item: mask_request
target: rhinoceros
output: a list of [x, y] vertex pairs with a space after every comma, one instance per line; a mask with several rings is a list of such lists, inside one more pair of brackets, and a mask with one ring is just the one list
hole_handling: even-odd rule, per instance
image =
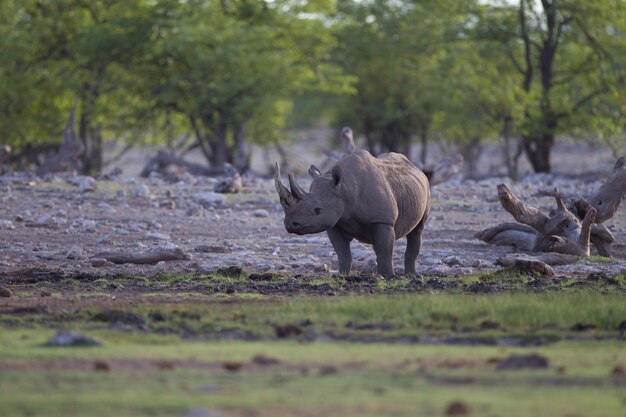
[[324, 175], [313, 165], [308, 171], [313, 179], [308, 193], [297, 183], [292, 172], [288, 175], [290, 190], [283, 185], [280, 176], [280, 168], [277, 162], [275, 169], [275, 183], [285, 215], [284, 224], [287, 232], [300, 235], [326, 232], [338, 257], [339, 273], [346, 274], [350, 272], [352, 261], [350, 243], [353, 239], [373, 245], [377, 260], [377, 272], [384, 276], [394, 276], [393, 259], [394, 240], [407, 236], [407, 247], [404, 260], [404, 270], [406, 274], [415, 274], [415, 263], [421, 247], [421, 237], [430, 209], [430, 189], [427, 177], [403, 155], [396, 153], [388, 153], [377, 158], [364, 150], [358, 150], [340, 160]]

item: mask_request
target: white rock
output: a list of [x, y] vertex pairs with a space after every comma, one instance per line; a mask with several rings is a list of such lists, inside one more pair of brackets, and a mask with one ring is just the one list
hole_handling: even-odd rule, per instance
[[39, 217], [35, 223], [36, 225], [41, 226], [52, 225], [56, 223], [55, 219], [50, 215], [49, 214], [45, 214], [40, 217]]
[[136, 187], [132, 189], [130, 193], [132, 197], [141, 198], [150, 198], [150, 190], [147, 185], [143, 184], [141, 184]]
[[0, 220], [0, 229], [13, 229], [15, 228], [14, 223], [8, 220]]
[[79, 192], [83, 193], [88, 192], [92, 192], [96, 190], [97, 188], [97, 184], [95, 179], [89, 176], [86, 176], [81, 178], [78, 185], [79, 187]]
[[68, 251], [66, 256], [68, 260], [69, 259], [78, 259], [82, 257], [82, 251], [80, 247], [76, 246], [72, 246]]
[[258, 209], [253, 212], [255, 217], [264, 218], [269, 216], [269, 214], [267, 210], [263, 209]]
[[223, 194], [212, 192], [199, 192], [192, 195], [192, 199], [203, 206], [208, 205], [220, 204], [227, 198]]
[[85, 232], [95, 232], [96, 230], [96, 225], [95, 221], [91, 220], [83, 220], [81, 224], [82, 230]]
[[160, 240], [168, 241], [170, 238], [171, 237], [167, 234], [154, 232], [149, 231], [145, 234], [145, 238], [149, 239]]

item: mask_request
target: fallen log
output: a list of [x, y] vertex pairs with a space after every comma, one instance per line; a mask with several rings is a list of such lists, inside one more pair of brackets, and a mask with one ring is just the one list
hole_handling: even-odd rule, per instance
[[600, 241], [600, 247], [599, 251], [608, 252], [607, 243], [612, 237], [608, 229], [600, 227], [593, 228], [597, 212], [593, 207], [587, 208], [582, 223], [565, 205], [562, 194], [556, 189], [552, 191], [540, 191], [538, 195], [554, 197], [558, 208], [547, 216], [534, 207], [527, 205], [511, 192], [506, 185], [500, 184], [497, 188], [500, 201], [503, 208], [513, 216], [520, 224], [512, 223], [505, 223], [478, 233], [474, 237], [491, 244], [512, 246], [522, 250], [537, 252], [551, 252], [579, 256], [589, 256], [591, 243]]
[[453, 154], [445, 157], [437, 163], [424, 165], [418, 162], [414, 164], [421, 170], [422, 170], [429, 180], [430, 186], [433, 187], [445, 182], [453, 176], [463, 171], [464, 159], [461, 154]]
[[587, 199], [578, 199], [572, 202], [569, 208], [573, 212], [580, 218], [584, 218], [586, 212], [589, 207], [593, 207], [597, 212], [596, 223], [602, 223], [614, 216], [622, 200], [626, 195], [626, 158], [620, 157], [617, 161], [611, 174], [597, 192]]
[[199, 176], [209, 176], [232, 175], [236, 173], [236, 170], [229, 164], [225, 164], [221, 167], [209, 167], [188, 161], [173, 154], [172, 152], [165, 149], [160, 149], [155, 156], [150, 159], [146, 164], [140, 174], [143, 177], [148, 177], [151, 172], [158, 172], [166, 175], [168, 167], [174, 166], [185, 172]]
[[190, 258], [181, 248], [169, 249], [160, 248], [141, 253], [118, 252], [114, 251], [101, 252], [94, 255], [91, 259], [103, 259], [116, 264], [124, 264], [128, 263], [137, 264], [156, 264], [162, 261], [172, 261], [187, 260]]
[[552, 253], [533, 253], [529, 254], [515, 253], [513, 254], [507, 254], [497, 259], [496, 264], [506, 267], [512, 266], [518, 261], [539, 261], [551, 266], [559, 266], [571, 264], [578, 262], [581, 259], [576, 255]]

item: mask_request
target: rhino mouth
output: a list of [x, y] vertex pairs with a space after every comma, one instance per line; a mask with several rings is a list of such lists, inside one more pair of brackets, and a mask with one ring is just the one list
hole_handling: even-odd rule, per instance
[[298, 227], [290, 226], [286, 226], [286, 229], [288, 233], [292, 234], [301, 235], [319, 233], [325, 230], [325, 229], [320, 230], [320, 228], [319, 227], [311, 226], [296, 226]]

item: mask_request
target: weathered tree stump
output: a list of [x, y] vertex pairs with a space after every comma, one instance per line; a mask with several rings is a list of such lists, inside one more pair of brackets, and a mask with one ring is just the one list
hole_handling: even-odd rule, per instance
[[552, 191], [539, 191], [536, 195], [554, 197], [558, 207], [547, 216], [536, 208], [526, 204], [513, 194], [505, 184], [498, 185], [498, 196], [503, 207], [519, 223], [504, 223], [477, 233], [475, 237], [491, 244], [512, 246], [520, 250], [532, 252], [552, 252], [566, 255], [589, 256], [591, 246], [595, 247], [599, 255], [611, 257], [610, 246], [616, 239], [608, 228], [601, 223], [613, 217], [626, 193], [626, 160], [622, 156], [616, 163], [612, 173], [596, 193], [587, 199], [576, 198], [565, 204], [563, 195], [556, 189]]

